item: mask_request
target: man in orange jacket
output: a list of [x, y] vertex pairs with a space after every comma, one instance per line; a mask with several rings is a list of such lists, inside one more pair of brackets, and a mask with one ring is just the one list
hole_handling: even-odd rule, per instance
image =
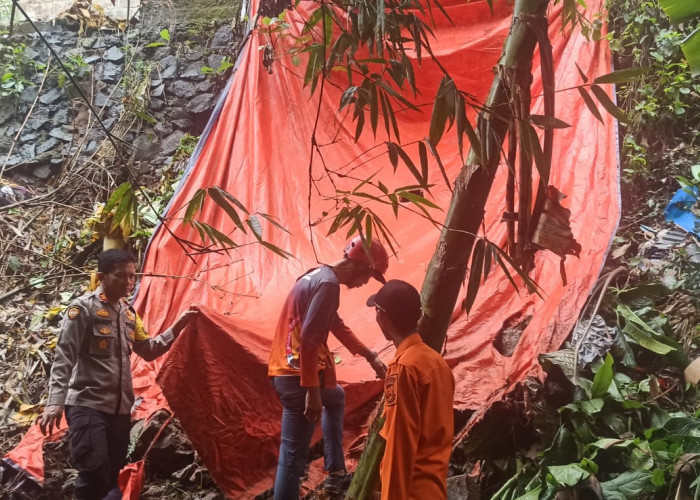
[[384, 284], [384, 275], [388, 267], [388, 253], [376, 239], [369, 244], [356, 237], [347, 244], [342, 259], [334, 263], [309, 270], [297, 280], [288, 296], [281, 313], [272, 343], [268, 372], [283, 407], [280, 453], [274, 488], [274, 500], [295, 500], [299, 498], [299, 486], [309, 454], [309, 445], [318, 419], [321, 418], [324, 446], [324, 469], [329, 472], [325, 487], [326, 492], [333, 494], [340, 492], [347, 480], [342, 442], [343, 420], [345, 399], [343, 389], [337, 384], [334, 359], [327, 345], [328, 334], [332, 333], [352, 354], [364, 356], [379, 377], [384, 378], [386, 367], [376, 354], [364, 345], [344, 323], [337, 313], [340, 297], [340, 284], [352, 288], [365, 285], [372, 276]]
[[446, 481], [452, 441], [454, 433], [453, 400], [455, 384], [453, 375], [442, 356], [424, 343], [416, 330], [421, 314], [421, 304], [419, 292], [411, 285], [401, 280], [390, 280], [367, 301], [367, 305], [376, 309], [376, 320], [384, 336], [398, 347], [394, 359], [389, 363], [385, 383], [385, 422], [380, 434], [386, 441], [386, 447], [380, 470], [380, 476], [382, 485], [381, 498], [387, 500], [431, 499], [432, 500], [447, 499]]

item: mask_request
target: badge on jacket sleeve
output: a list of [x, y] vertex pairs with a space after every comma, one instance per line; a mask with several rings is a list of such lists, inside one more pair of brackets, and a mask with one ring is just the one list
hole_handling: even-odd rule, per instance
[[79, 316], [80, 311], [78, 307], [73, 306], [68, 309], [67, 313], [68, 319], [73, 320]]
[[108, 310], [101, 308], [103, 309], [100, 309], [95, 313], [99, 316], [104, 317], [108, 317], [110, 316], [109, 311], [106, 311]]
[[126, 318], [130, 321], [135, 321], [135, 314], [129, 309], [127, 309], [126, 312]]
[[103, 302], [108, 302], [108, 299], [105, 293], [103, 292], [99, 294], [99, 299]]
[[396, 389], [397, 379], [397, 375], [391, 375], [386, 377], [385, 386], [385, 390], [386, 406], [393, 406], [397, 404], [397, 393]]

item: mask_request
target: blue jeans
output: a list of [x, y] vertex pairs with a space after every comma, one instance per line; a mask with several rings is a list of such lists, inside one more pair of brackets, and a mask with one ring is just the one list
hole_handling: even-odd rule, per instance
[[[278, 394], [283, 407], [280, 452], [274, 488], [274, 500], [297, 500], [299, 496], [300, 479], [304, 472], [309, 453], [309, 447], [316, 424], [307, 420], [304, 415], [305, 403], [307, 390], [300, 386], [300, 376], [279, 376], [272, 378], [273, 386]], [[331, 472], [344, 470], [345, 466], [342, 439], [345, 398], [343, 389], [338, 385], [331, 389], [321, 389], [321, 397], [323, 405], [322, 420], [322, 428], [324, 448], [324, 469]]]

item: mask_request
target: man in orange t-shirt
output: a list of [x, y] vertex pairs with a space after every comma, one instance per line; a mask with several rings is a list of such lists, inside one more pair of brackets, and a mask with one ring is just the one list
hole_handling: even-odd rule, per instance
[[280, 453], [274, 488], [274, 500], [295, 500], [299, 498], [299, 485], [308, 459], [310, 442], [318, 419], [321, 418], [324, 447], [324, 469], [329, 472], [325, 486], [326, 492], [333, 494], [339, 493], [347, 481], [342, 441], [345, 393], [336, 380], [334, 358], [327, 345], [328, 334], [332, 333], [352, 354], [364, 356], [380, 378], [384, 378], [386, 367], [376, 354], [364, 345], [344, 323], [337, 313], [340, 297], [340, 284], [352, 288], [365, 285], [372, 276], [384, 284], [384, 275], [388, 267], [388, 253], [376, 239], [368, 243], [357, 236], [346, 245], [342, 260], [308, 271], [298, 279], [288, 296], [279, 318], [271, 349], [268, 374], [283, 406]]
[[385, 383], [385, 422], [380, 434], [386, 441], [386, 447], [380, 470], [380, 476], [382, 485], [381, 496], [383, 500], [396, 500], [423, 499], [438, 500], [447, 498], [446, 481], [454, 429], [453, 400], [455, 384], [453, 376], [443, 357], [423, 342], [416, 330], [421, 314], [421, 304], [419, 292], [411, 285], [401, 280], [389, 280], [377, 293], [368, 299], [367, 305], [376, 308], [376, 319], [384, 336], [398, 347], [394, 359], [389, 363]]

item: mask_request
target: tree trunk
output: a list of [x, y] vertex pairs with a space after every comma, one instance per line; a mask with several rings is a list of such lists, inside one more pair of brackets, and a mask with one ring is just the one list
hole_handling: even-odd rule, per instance
[[510, 114], [507, 89], [530, 82], [532, 59], [537, 38], [528, 26], [528, 20], [544, 17], [549, 0], [517, 0], [509, 35], [506, 40], [495, 78], [485, 105], [486, 110], [479, 114], [477, 130], [481, 144], [481, 164], [472, 147], [465, 165], [456, 180], [453, 196], [440, 239], [428, 269], [421, 293], [424, 315], [419, 325], [419, 330], [423, 338], [430, 346], [439, 351], [443, 346], [448, 326], [453, 313], [460, 289], [466, 277], [467, 266], [476, 237], [484, 218], [484, 208], [490, 192], [500, 159], [501, 148], [509, 126], [508, 118]]
[[[419, 325], [419, 330], [425, 342], [439, 352], [443, 346], [448, 326], [453, 313], [460, 289], [465, 280], [467, 267], [477, 234], [484, 218], [484, 210], [500, 160], [501, 147], [509, 127], [509, 102], [507, 89], [530, 84], [532, 60], [537, 40], [535, 34], [528, 26], [528, 22], [545, 16], [549, 0], [516, 0], [511, 27], [484, 110], [478, 117], [477, 132], [480, 142], [480, 154], [476, 154], [472, 147], [465, 165], [456, 179], [453, 196], [440, 239], [428, 269], [421, 293], [424, 315]], [[384, 419], [379, 416], [371, 426], [366, 446], [345, 500], [369, 500], [378, 479], [378, 470], [384, 451], [383, 439], [378, 434]]]

